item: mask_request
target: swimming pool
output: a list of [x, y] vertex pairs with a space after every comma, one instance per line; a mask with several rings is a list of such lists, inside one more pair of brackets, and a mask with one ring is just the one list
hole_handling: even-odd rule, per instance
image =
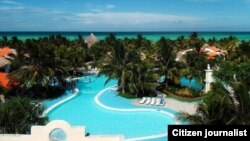
[[[167, 125], [170, 124], [174, 124], [177, 122], [171, 117], [166, 115], [159, 112], [158, 110], [162, 111], [167, 109], [152, 108], [153, 112], [145, 110], [137, 111], [125, 111], [111, 110], [100, 106], [96, 101], [97, 100], [102, 104], [108, 107], [119, 109], [132, 109], [138, 108], [138, 106], [131, 104], [130, 100], [117, 96], [116, 92], [110, 89], [102, 90], [118, 84], [116, 80], [112, 80], [104, 86], [105, 80], [106, 82], [106, 77], [102, 76], [98, 78], [95, 76], [91, 76], [91, 78], [86, 78], [80, 79], [77, 85], [79, 92], [77, 96], [71, 100], [63, 104], [49, 112], [47, 116], [48, 116], [50, 121], [55, 120], [64, 120], [68, 122], [73, 125], [79, 125], [86, 126], [86, 131], [92, 135], [112, 135], [117, 134], [124, 135], [125, 139], [137, 138], [140, 137], [165, 134], [165, 137], [161, 139], [166, 141]], [[51, 101], [44, 102], [49, 104]], [[143, 107], [139, 107], [141, 110]], [[174, 112], [172, 111], [166, 111], [169, 112]]]

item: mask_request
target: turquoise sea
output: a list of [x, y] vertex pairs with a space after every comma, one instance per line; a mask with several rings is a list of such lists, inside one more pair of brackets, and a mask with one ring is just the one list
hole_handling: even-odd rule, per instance
[[[67, 37], [68, 39], [72, 40], [77, 38], [77, 35], [83, 35], [81, 36], [86, 37], [91, 33], [89, 32], [0, 32], [0, 37], [5, 36], [9, 38], [16, 36], [20, 39], [23, 40], [30, 38], [34, 38], [37, 39], [40, 37], [45, 37], [54, 34], [60, 34]], [[116, 37], [121, 39], [126, 37], [131, 38], [135, 38], [137, 34], [141, 34], [145, 37], [150, 40], [155, 41], [159, 40], [162, 36], [172, 39], [175, 39], [180, 36], [184, 36], [186, 37], [190, 36], [191, 32], [113, 32], [116, 36]], [[221, 39], [226, 37], [233, 36], [237, 37], [240, 40], [250, 40], [250, 32], [197, 32], [198, 36], [203, 38], [207, 40], [212, 38]], [[99, 40], [103, 39], [111, 32], [93, 32]]]

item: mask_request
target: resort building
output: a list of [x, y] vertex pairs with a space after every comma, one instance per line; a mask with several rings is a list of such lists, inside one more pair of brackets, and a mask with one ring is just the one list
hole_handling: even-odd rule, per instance
[[[11, 59], [12, 61], [13, 59], [12, 55], [17, 55], [16, 50], [14, 49], [12, 49], [8, 47], [2, 47], [4, 48], [0, 48], [0, 68], [2, 72], [0, 72], [0, 87], [1, 87], [8, 90], [11, 88], [12, 84], [10, 81], [10, 79], [8, 77], [8, 73], [10, 70]], [[4, 94], [3, 96], [0, 92], [0, 103], [2, 100], [2, 102], [6, 101], [4, 99]]]
[[0, 72], [0, 87], [2, 87], [6, 89], [10, 89], [12, 85], [12, 83], [11, 83], [9, 78], [8, 77], [8, 73]]
[[209, 59], [214, 59], [219, 56], [222, 56], [224, 57], [229, 54], [228, 53], [226, 50], [221, 50], [223, 49], [216, 48], [216, 46], [209, 46], [208, 44], [205, 44], [201, 47], [200, 51], [201, 53], [205, 53], [208, 60]]
[[103, 136], [95, 135], [89, 135], [85, 133], [85, 127], [79, 126], [72, 126], [66, 122], [61, 120], [56, 120], [49, 123], [45, 126], [32, 126], [30, 135], [24, 134], [26, 135], [16, 134], [0, 134], [0, 140], [3, 141], [53, 141], [122, 141], [124, 140], [122, 135], [101, 135]]
[[14, 49], [12, 49], [8, 47], [4, 47], [0, 49], [0, 68], [4, 68], [5, 72], [9, 72], [10, 68], [10, 65], [12, 59], [13, 61], [13, 57], [11, 56], [16, 55], [17, 55], [16, 50]]
[[[209, 46], [208, 44], [204, 44], [200, 49], [200, 53], [204, 53], [205, 54], [207, 59], [215, 59], [216, 57], [220, 57], [220, 56], [224, 57], [229, 54], [228, 53], [226, 50], [224, 50], [220, 49], [215, 46]], [[177, 52], [176, 56], [175, 61], [180, 62], [184, 62], [184, 63], [186, 62], [185, 57], [185, 55], [189, 52], [191, 52], [195, 50], [193, 49], [185, 49], [187, 50], [182, 50]]]
[[191, 52], [195, 50], [193, 49], [188, 49], [186, 50], [178, 51], [176, 55], [175, 61], [180, 62], [184, 62], [185, 63], [186, 62], [185, 55], [189, 52]]

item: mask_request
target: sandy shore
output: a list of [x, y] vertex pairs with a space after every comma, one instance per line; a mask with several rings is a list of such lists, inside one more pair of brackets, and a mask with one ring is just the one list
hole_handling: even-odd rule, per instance
[[[165, 98], [166, 104], [164, 106], [167, 108], [172, 109], [178, 112], [186, 112], [190, 114], [194, 114], [197, 108], [197, 102], [185, 102], [181, 101], [171, 98]], [[137, 99], [133, 101], [133, 103], [139, 106], [145, 106], [145, 105], [146, 104], [141, 104], [139, 103], [140, 99]], [[151, 105], [146, 105], [146, 106], [150, 106]]]

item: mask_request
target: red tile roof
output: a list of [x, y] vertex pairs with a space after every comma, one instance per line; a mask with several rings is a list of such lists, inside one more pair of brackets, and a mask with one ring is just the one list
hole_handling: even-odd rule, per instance
[[6, 73], [0, 72], [0, 86], [6, 89], [11, 89], [10, 80], [8, 77], [8, 74]]
[[7, 55], [12, 53], [14, 51], [10, 48], [6, 47], [2, 48], [0, 50], [0, 57], [3, 57]]
[[207, 54], [206, 55], [207, 59], [215, 59], [216, 56], [221, 55], [226, 56], [228, 54], [226, 50], [221, 50], [223, 49], [216, 48], [216, 46], [210, 46], [207, 44], [205, 44], [201, 47], [200, 52]]

